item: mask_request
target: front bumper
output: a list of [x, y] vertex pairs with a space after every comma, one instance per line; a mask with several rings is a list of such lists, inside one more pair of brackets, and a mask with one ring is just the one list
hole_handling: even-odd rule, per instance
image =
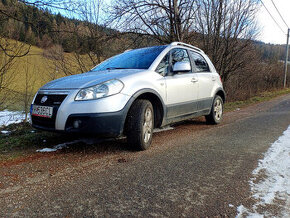
[[[73, 101], [78, 90], [72, 90], [66, 97], [60, 105], [46, 105], [54, 107], [52, 118], [41, 118], [32, 116], [32, 126], [36, 128], [48, 131], [61, 132], [75, 133], [90, 134], [102, 136], [115, 137], [120, 136], [123, 132], [125, 121], [132, 97], [120, 93], [116, 95], [96, 100], [86, 101]], [[47, 93], [48, 99], [51, 97], [48, 91]], [[45, 92], [38, 91], [42, 96]], [[38, 101], [33, 103], [40, 105]], [[77, 121], [78, 125], [73, 124]]]
[[[119, 136], [123, 133], [123, 129], [126, 117], [126, 109], [117, 112], [107, 113], [101, 113], [91, 114], [87, 113], [81, 114], [73, 114], [69, 116], [66, 122], [64, 130], [60, 130], [42, 125], [38, 125], [32, 122], [32, 126], [35, 128], [48, 131], [60, 132], [73, 133], [77, 133], [86, 134], [105, 137], [115, 137]], [[75, 122], [79, 123], [76, 128]]]

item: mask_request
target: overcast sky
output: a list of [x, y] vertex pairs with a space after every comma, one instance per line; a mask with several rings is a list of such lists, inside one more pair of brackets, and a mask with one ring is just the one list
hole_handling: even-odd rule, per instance
[[[261, 29], [260, 32], [258, 39], [264, 42], [269, 43], [282, 44], [286, 44], [286, 39], [287, 27], [281, 19], [278, 13], [273, 5], [271, 0], [262, 0], [270, 12], [279, 24], [283, 30], [285, 32], [283, 33], [272, 19], [264, 7], [262, 5], [258, 14], [257, 19]], [[273, 0], [284, 19], [288, 25], [289, 27], [290, 23], [290, 0]]]

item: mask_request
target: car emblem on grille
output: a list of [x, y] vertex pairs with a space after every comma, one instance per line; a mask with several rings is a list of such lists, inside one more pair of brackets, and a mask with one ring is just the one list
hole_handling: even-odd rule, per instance
[[47, 96], [43, 96], [41, 100], [41, 103], [45, 103], [47, 101], [48, 97]]

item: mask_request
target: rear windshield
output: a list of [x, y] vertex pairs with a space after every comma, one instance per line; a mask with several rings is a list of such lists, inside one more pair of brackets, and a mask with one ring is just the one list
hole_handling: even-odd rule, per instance
[[153, 62], [157, 57], [166, 47], [167, 46], [153, 46], [155, 47], [144, 48], [128, 51], [113, 57], [103, 62], [92, 69], [92, 71], [96, 71], [120, 69], [148, 69]]

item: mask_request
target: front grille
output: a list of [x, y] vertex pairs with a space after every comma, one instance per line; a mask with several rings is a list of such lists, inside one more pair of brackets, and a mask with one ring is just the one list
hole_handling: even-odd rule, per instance
[[[49, 106], [55, 105], [59, 105], [63, 102], [67, 95], [52, 95], [38, 94], [35, 99], [34, 104], [38, 105]], [[41, 101], [44, 96], [48, 97], [46, 101], [42, 103]]]
[[[47, 106], [53, 107], [53, 114], [51, 118], [40, 117], [36, 116], [32, 116], [32, 122], [36, 127], [40, 127], [51, 129], [55, 129], [55, 125], [56, 117], [58, 110], [62, 102], [63, 102], [67, 95], [52, 95], [38, 94], [35, 99], [34, 104], [34, 105]], [[42, 104], [41, 101], [45, 95], [48, 98]]]

